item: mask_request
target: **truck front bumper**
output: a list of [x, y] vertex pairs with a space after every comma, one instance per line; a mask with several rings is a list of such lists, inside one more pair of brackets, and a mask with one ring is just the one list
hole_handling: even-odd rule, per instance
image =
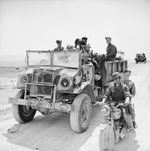
[[52, 110], [60, 111], [65, 112], [69, 112], [73, 110], [73, 105], [68, 104], [60, 102], [56, 103], [49, 102], [51, 103], [44, 101], [39, 101], [36, 99], [29, 99], [29, 100], [14, 98], [9, 98], [8, 102], [12, 104], [21, 105], [31, 106], [32, 107], [38, 110], [38, 108], [44, 108]]

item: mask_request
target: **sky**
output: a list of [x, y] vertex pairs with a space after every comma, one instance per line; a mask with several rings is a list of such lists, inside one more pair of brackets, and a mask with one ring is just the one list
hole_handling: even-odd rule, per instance
[[80, 38], [84, 36], [88, 37], [88, 42], [91, 46], [94, 52], [102, 53], [106, 53], [106, 49], [107, 45], [105, 39], [106, 35], [112, 37], [112, 43], [116, 46], [119, 51], [124, 51], [127, 58], [131, 59], [135, 58], [135, 54], [138, 52], [145, 52], [147, 56], [150, 56], [150, 0], [0, 0], [0, 59], [6, 62], [8, 58], [13, 60], [15, 62], [25, 55], [25, 51], [29, 49], [34, 50], [51, 50], [56, 47], [56, 40], [61, 39], [65, 48], [69, 44], [73, 45], [76, 38]]

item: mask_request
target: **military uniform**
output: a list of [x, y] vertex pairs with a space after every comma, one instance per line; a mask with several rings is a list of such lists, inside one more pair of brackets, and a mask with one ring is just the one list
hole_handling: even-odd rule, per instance
[[125, 86], [126, 84], [128, 88], [131, 95], [134, 97], [136, 93], [135, 85], [134, 82], [133, 82], [130, 80], [125, 80], [124, 82]]
[[126, 85], [125, 85], [121, 83], [119, 83], [121, 84], [117, 87], [115, 83], [107, 89], [105, 95], [102, 97], [107, 99], [111, 99], [115, 102], [118, 102], [118, 104], [121, 100], [122, 101], [124, 102], [127, 97], [128, 97], [132, 98], [131, 97], [129, 90]]
[[[111, 100], [116, 103], [125, 102], [127, 97], [130, 98], [130, 103], [129, 101], [128, 107], [127, 109], [129, 114], [131, 114], [133, 120], [133, 124], [134, 128], [136, 127], [135, 116], [134, 109], [133, 111], [131, 100], [131, 95], [129, 91], [129, 89], [126, 84], [120, 83], [117, 87], [116, 83], [113, 83], [106, 91], [106, 92], [103, 98], [104, 98], [108, 101], [112, 101]], [[122, 78], [121, 77], [120, 73], [116, 72], [115, 71], [112, 75], [112, 79], [114, 80], [118, 78]]]
[[64, 48], [62, 47], [58, 47], [60, 46], [56, 47], [53, 51], [63, 51]]
[[52, 51], [63, 51], [65, 49], [60, 45], [62, 44], [62, 40], [56, 40], [57, 47]]
[[[128, 88], [130, 93], [132, 97], [134, 97], [136, 93], [136, 90], [134, 82], [130, 80], [125, 80], [124, 83]], [[134, 123], [133, 122], [134, 127], [136, 127], [135, 124], [136, 124], [135, 121], [135, 112], [134, 105], [132, 102], [131, 107], [131, 112], [130, 110], [132, 117], [132, 119]]]
[[114, 47], [114, 45], [110, 43], [110, 45], [109, 43], [106, 49], [107, 55], [106, 53], [105, 61], [114, 61], [116, 59], [117, 49], [115, 45]]
[[87, 42], [88, 38], [86, 37], [82, 37], [82, 40], [80, 42], [80, 48], [84, 54], [84, 52], [87, 52], [85, 51], [87, 44]]

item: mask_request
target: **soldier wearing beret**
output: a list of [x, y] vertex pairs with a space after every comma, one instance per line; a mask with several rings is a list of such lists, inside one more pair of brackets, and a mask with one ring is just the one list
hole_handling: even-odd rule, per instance
[[63, 51], [64, 48], [62, 46], [62, 40], [56, 40], [57, 47], [53, 50], [56, 51]]
[[81, 44], [83, 45], [87, 45], [87, 42], [88, 38], [86, 37], [82, 37]]
[[87, 42], [88, 38], [86, 37], [82, 37], [80, 44], [82, 52], [85, 52], [86, 50]]
[[108, 45], [106, 49], [106, 51], [107, 53], [105, 57], [105, 61], [114, 61], [116, 58], [117, 50], [116, 46], [111, 43], [111, 38], [109, 37], [105, 37], [106, 41]]
[[78, 37], [77, 40], [76, 38], [74, 44], [75, 42], [75, 48], [79, 49], [77, 48], [81, 49], [81, 41]]

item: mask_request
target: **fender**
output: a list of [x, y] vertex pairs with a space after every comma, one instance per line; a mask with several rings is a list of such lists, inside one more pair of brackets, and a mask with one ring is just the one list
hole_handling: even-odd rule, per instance
[[81, 83], [83, 84], [79, 87], [75, 89], [74, 89], [73, 93], [78, 94], [82, 93], [87, 94], [88, 94], [89, 98], [90, 96], [91, 102], [94, 102], [96, 98], [95, 99], [94, 91], [90, 82], [86, 81], [88, 82]]

